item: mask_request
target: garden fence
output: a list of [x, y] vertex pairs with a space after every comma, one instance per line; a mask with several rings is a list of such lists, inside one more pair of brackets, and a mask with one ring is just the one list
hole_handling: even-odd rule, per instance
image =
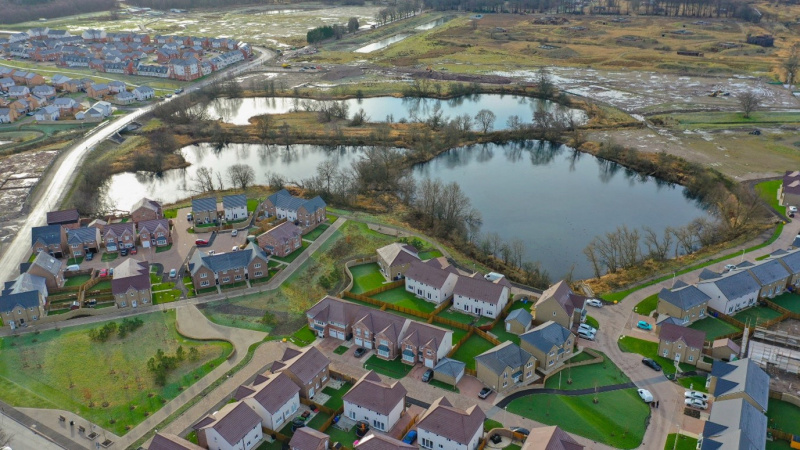
[[448, 358], [451, 358], [458, 350], [474, 333], [474, 328], [470, 328], [467, 334], [454, 345], [450, 352], [447, 355]]
[[403, 307], [389, 303], [380, 301], [367, 296], [350, 292], [345, 292], [343, 297], [346, 297], [374, 305], [379, 306], [383, 310], [388, 309], [417, 317], [427, 320], [430, 316], [430, 314], [421, 312], [416, 310]]
[[324, 433], [332, 424], [335, 419], [336, 415], [341, 415], [343, 412], [343, 405], [336, 410], [332, 413], [331, 413], [329, 418], [320, 426], [319, 431]]
[[451, 306], [454, 298], [452, 294], [444, 300], [441, 304], [437, 306], [431, 314], [431, 318], [429, 319], [428, 323], [432, 323], [433, 319], [432, 317], [439, 314], [440, 313]]
[[341, 291], [340, 296], [344, 292], [350, 291], [353, 287], [354, 282], [354, 278], [350, 269], [352, 267], [365, 264], [373, 263], [377, 262], [377, 256], [373, 256], [375, 255], [369, 257], [359, 258], [345, 262], [344, 266], [344, 270], [349, 279], [347, 286]]
[[[393, 437], [399, 440], [401, 440], [416, 424], [418, 420], [418, 415], [415, 414], [411, 419], [407, 425], [402, 429], [400, 433], [394, 436]], [[407, 409], [404, 413], [408, 414]]]
[[442, 317], [437, 315], [433, 317], [433, 321], [437, 323], [467, 331], [469, 331], [473, 328], [470, 325]]
[[474, 328], [474, 333], [496, 346], [501, 344], [501, 341], [500, 341], [495, 337], [487, 333], [479, 328]]
[[[783, 315], [787, 315], [788, 317], [796, 320], [800, 320], [800, 314], [794, 312], [788, 309], [769, 300], [765, 300], [766, 304], [771, 308], [777, 311], [782, 313]], [[759, 326], [766, 327], [763, 325], [759, 324]]]
[[333, 370], [329, 371], [331, 378], [337, 379], [354, 384], [358, 382], [358, 379], [355, 378], [347, 374]]
[[728, 323], [737, 327], [738, 328], [744, 328], [745, 324], [737, 320], [730, 316], [716, 310], [710, 307], [707, 307], [709, 314], [710, 315], [718, 319]]
[[365, 292], [360, 295], [371, 297], [381, 293], [398, 287], [405, 286], [405, 280], [396, 280], [385, 284], [375, 289]]

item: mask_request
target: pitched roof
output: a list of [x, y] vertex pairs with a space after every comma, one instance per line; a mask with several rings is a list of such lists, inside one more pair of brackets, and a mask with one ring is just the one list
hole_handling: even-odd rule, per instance
[[61, 261], [51, 256], [45, 252], [39, 252], [36, 257], [32, 263], [32, 266], [36, 266], [40, 267], [52, 275], [57, 276], [60, 270], [61, 266]]
[[[326, 323], [333, 322], [352, 325], [362, 324], [373, 334], [382, 333], [386, 334], [388, 338], [395, 341], [400, 338], [405, 325], [410, 320], [390, 313], [365, 306], [352, 303], [330, 296], [326, 296], [306, 312], [307, 317]], [[439, 328], [428, 325], [433, 329]]]
[[457, 276], [450, 272], [442, 269], [430, 264], [424, 263], [418, 260], [412, 260], [408, 270], [406, 271], [405, 276], [408, 279], [439, 289], [443, 287], [448, 278]]
[[454, 295], [459, 295], [473, 299], [484, 301], [491, 304], [497, 304], [501, 302], [503, 293], [506, 287], [500, 284], [493, 283], [482, 278], [473, 278], [460, 276], [457, 281], [454, 288]]
[[398, 404], [404, 404], [405, 397], [407, 392], [403, 385], [398, 381], [391, 384], [384, 383], [378, 375], [373, 371], [369, 371], [361, 377], [357, 383], [342, 397], [343, 401], [348, 402], [378, 413], [382, 415], [388, 415], [396, 408]]
[[712, 394], [716, 397], [742, 392], [746, 393], [765, 411], [767, 410], [769, 397], [769, 375], [755, 363], [748, 358], [730, 362], [715, 361], [712, 367], [711, 375], [717, 377], [715, 392]]
[[131, 288], [138, 291], [145, 290], [150, 288], [149, 265], [148, 261], [138, 261], [134, 259], [127, 259], [114, 269], [114, 276], [111, 281], [112, 293], [115, 295], [125, 293]]
[[43, 243], [45, 245], [56, 245], [61, 243], [61, 225], [48, 225], [46, 226], [32, 227], [31, 232], [31, 244], [32, 246], [39, 242]]
[[[282, 359], [274, 364], [279, 364], [279, 370], [285, 370], [289, 371], [305, 384], [313, 380], [313, 378], [327, 367], [330, 363], [329, 359], [315, 347], [310, 347], [305, 349], [300, 350], [298, 354], [286, 353]], [[275, 372], [275, 367], [273, 364], [273, 372]]]
[[201, 266], [207, 267], [214, 272], [218, 272], [246, 267], [256, 256], [266, 260], [267, 258], [263, 251], [251, 242], [247, 245], [245, 249], [237, 251], [211, 255], [205, 254], [199, 250], [195, 251], [189, 263], [190, 272], [194, 275]]
[[454, 407], [445, 397], [441, 397], [432, 403], [428, 410], [424, 413], [418, 423], [418, 428], [434, 433], [463, 445], [469, 444], [469, 440], [475, 435], [477, 431], [483, 427], [483, 423], [486, 417], [483, 411], [476, 404], [466, 410], [462, 410]]
[[770, 260], [763, 261], [749, 269], [749, 270], [761, 284], [762, 286], [771, 284], [781, 280], [785, 280], [791, 275], [783, 265], [777, 259], [768, 259]]
[[83, 243], [88, 242], [97, 241], [97, 235], [98, 229], [93, 227], [80, 227], [82, 228], [70, 229], [66, 229], [67, 237], [67, 241], [69, 244], [78, 243]]
[[358, 441], [358, 443], [353, 447], [358, 450], [414, 450], [418, 448], [416, 445], [407, 444], [401, 441], [386, 435], [370, 432], [366, 436]]
[[794, 274], [800, 273], [800, 249], [789, 252], [780, 258], [779, 258], [790, 271]]
[[521, 450], [580, 450], [585, 448], [567, 433], [557, 426], [534, 428], [526, 439], [524, 444]]
[[217, 211], [217, 203], [216, 198], [212, 197], [206, 197], [208, 198], [192, 199], [192, 211]]
[[692, 308], [705, 304], [710, 300], [710, 297], [701, 291], [695, 286], [687, 286], [680, 289], [669, 290], [665, 288], [660, 291], [657, 298], [671, 304], [684, 311], [688, 311]]
[[14, 293], [19, 293], [31, 291], [36, 291], [40, 293], [45, 297], [48, 295], [46, 284], [46, 280], [42, 277], [30, 274], [26, 272], [21, 274], [15, 279], [5, 283], [5, 287], [2, 292], [2, 295], [6, 295]]
[[438, 349], [443, 342], [451, 346], [452, 340], [452, 331], [433, 325], [416, 321], [409, 321], [403, 334], [402, 342], [411, 344], [418, 347], [422, 347], [430, 344], [434, 348]]
[[718, 278], [722, 275], [721, 274], [710, 270], [711, 269], [704, 268], [699, 275], [699, 280], [703, 281]]
[[[709, 438], [720, 443], [724, 449], [756, 449], [763, 450], [765, 447], [768, 423], [766, 415], [759, 411], [743, 398], [720, 400], [716, 401], [703, 431], [704, 439]], [[705, 442], [702, 448], [721, 448], [716, 446], [706, 447]]]
[[507, 341], [475, 357], [475, 362], [480, 362], [496, 374], [501, 374], [508, 368], [513, 369], [523, 367], [525, 363], [529, 361], [531, 357], [529, 353], [522, 349], [511, 341]]
[[137, 226], [140, 234], [144, 231], [151, 233], [155, 231], [157, 227], [161, 226], [167, 231], [169, 231], [169, 219], [153, 219], [139, 222]]
[[506, 323], [513, 321], [519, 322], [521, 324], [526, 327], [531, 323], [533, 318], [530, 312], [525, 308], [520, 308], [510, 311], [505, 320]]
[[561, 280], [543, 292], [537, 301], [536, 306], [541, 304], [551, 298], [554, 298], [562, 307], [567, 314], [571, 316], [575, 309], [582, 309], [585, 297], [574, 294], [566, 281]]
[[309, 427], [303, 427], [296, 430], [289, 442], [289, 447], [292, 449], [305, 450], [316, 450], [320, 448], [328, 448], [327, 443], [329, 439], [328, 435]]
[[234, 208], [247, 208], [247, 199], [246, 195], [242, 194], [235, 195], [223, 196], [223, 209]]
[[239, 402], [227, 405], [217, 414], [216, 419], [213, 423], [206, 426], [212, 428], [217, 431], [224, 440], [229, 444], [234, 445], [240, 441], [255, 427], [261, 425], [261, 419], [250, 407], [243, 402]]
[[567, 340], [572, 334], [569, 330], [557, 323], [552, 321], [548, 321], [521, 335], [520, 339], [530, 344], [536, 348], [546, 353], [550, 351], [555, 346], [562, 347]]
[[286, 403], [299, 393], [300, 389], [288, 376], [282, 373], [267, 375], [267, 380], [253, 387], [255, 391], [250, 397], [261, 405], [271, 414], [278, 412]]
[[0, 312], [6, 312], [11, 311], [18, 305], [24, 308], [32, 308], [40, 306], [40, 296], [38, 291], [25, 291], [27, 292], [11, 293], [0, 296]]
[[442, 358], [434, 368], [434, 373], [441, 373], [454, 378], [458, 378], [459, 376], [463, 375], [466, 365], [464, 362], [448, 358]]
[[738, 298], [754, 292], [758, 292], [761, 287], [759, 284], [747, 270], [734, 273], [730, 272], [721, 278], [707, 282], [715, 284], [724, 296], [728, 299]]
[[302, 230], [291, 222], [287, 221], [269, 230], [261, 235], [269, 235], [282, 242], [288, 242], [297, 237], [302, 235]]
[[69, 209], [71, 210], [52, 211], [47, 213], [47, 222], [49, 225], [58, 224], [66, 224], [70, 223], [79, 222], [80, 216], [77, 209]]
[[183, 439], [173, 434], [159, 432], [154, 436], [148, 449], [149, 450], [204, 450], [202, 447]]
[[134, 222], [124, 222], [122, 223], [116, 223], [108, 224], [104, 227], [103, 234], [106, 235], [112, 233], [116, 236], [122, 236], [126, 231], [133, 235], [134, 233]]
[[782, 189], [784, 193], [796, 194], [800, 194], [800, 171], [786, 171], [782, 183]]
[[660, 329], [659, 335], [659, 339], [673, 342], [682, 339], [690, 348], [702, 349], [705, 339], [706, 333], [703, 331], [694, 329], [670, 323], [663, 323]]
[[380, 258], [384, 260], [389, 266], [408, 264], [419, 259], [417, 250], [410, 245], [397, 243], [393, 243], [376, 250]]

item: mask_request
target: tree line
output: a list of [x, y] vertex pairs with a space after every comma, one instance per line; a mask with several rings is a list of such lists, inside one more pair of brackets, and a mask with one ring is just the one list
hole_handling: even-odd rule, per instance
[[116, 8], [116, 1], [110, 0], [0, 0], [0, 23], [5, 24], [11, 24], [37, 20], [41, 18], [48, 19], [92, 12], [112, 10]]

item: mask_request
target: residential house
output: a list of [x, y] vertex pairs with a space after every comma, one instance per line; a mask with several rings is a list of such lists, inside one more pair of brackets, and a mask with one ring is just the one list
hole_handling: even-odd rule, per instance
[[556, 322], [552, 321], [548, 321], [534, 328], [528, 332], [520, 335], [520, 347], [535, 357], [539, 361], [537, 369], [546, 375], [560, 366], [567, 360], [572, 357], [575, 340], [575, 335], [568, 329]]
[[82, 32], [81, 36], [84, 41], [95, 42], [105, 42], [107, 39], [107, 33], [103, 30], [89, 29]]
[[154, 436], [147, 450], [207, 450], [202, 447], [183, 439], [176, 435], [168, 433], [158, 432]]
[[46, 226], [32, 227], [31, 232], [31, 248], [33, 253], [45, 252], [57, 258], [62, 258], [66, 244], [66, 234], [63, 228], [59, 225], [48, 225]]
[[38, 110], [34, 116], [35, 120], [40, 121], [57, 121], [59, 117], [60, 113], [60, 109], [55, 106], [46, 106]]
[[243, 250], [232, 252], [209, 255], [199, 250], [195, 250], [190, 259], [188, 265], [195, 289], [202, 289], [218, 285], [222, 286], [226, 285], [246, 282], [268, 276], [268, 256], [255, 245], [251, 243]]
[[455, 408], [445, 397], [441, 397], [432, 403], [428, 409], [421, 417], [417, 426], [419, 448], [430, 450], [476, 450], [483, 434], [483, 424], [486, 417], [483, 411], [476, 404], [465, 410]]
[[408, 364], [414, 365], [418, 362], [429, 368], [434, 368], [440, 360], [445, 358], [452, 349], [453, 334], [452, 330], [445, 329], [437, 326], [425, 323], [409, 320], [402, 333], [402, 337], [399, 343], [399, 347], [402, 351], [402, 362]]
[[289, 450], [328, 450], [329, 446], [329, 436], [326, 434], [309, 427], [303, 427], [296, 430], [289, 442]]
[[292, 253], [296, 250], [302, 248], [302, 233], [301, 229], [290, 222], [285, 222], [263, 233], [257, 237], [258, 246], [264, 250], [268, 254], [280, 257], [284, 257]]
[[567, 433], [557, 426], [544, 427], [534, 428], [530, 433], [525, 440], [522, 450], [581, 450], [585, 448]]
[[140, 86], [136, 88], [132, 91], [137, 101], [142, 101], [150, 99], [155, 96], [155, 91], [151, 88], [147, 86]]
[[288, 376], [300, 389], [299, 395], [304, 398], [309, 399], [313, 398], [316, 393], [322, 390], [330, 378], [329, 370], [330, 360], [314, 346], [298, 350], [287, 348], [280, 360], [274, 362], [271, 369], [272, 373], [282, 373]]
[[687, 285], [677, 289], [670, 290], [665, 288], [660, 291], [658, 295], [657, 311], [659, 319], [665, 316], [673, 317], [680, 321], [683, 325], [688, 325], [706, 317], [708, 302], [711, 298], [695, 286]]
[[27, 100], [20, 98], [10, 104], [10, 109], [15, 110], [17, 115], [21, 116], [31, 111], [31, 105]]
[[[353, 446], [357, 450], [415, 450], [419, 448], [415, 445], [407, 444], [402, 441], [387, 435], [370, 431]], [[292, 450], [296, 450], [293, 447]]]
[[51, 77], [51, 83], [54, 88], [59, 90], [63, 90], [64, 86], [67, 82], [71, 80], [71, 78], [65, 75], [61, 74], [56, 74]]
[[77, 55], [62, 55], [60, 62], [60, 65], [68, 67], [89, 67], [90, 59], [89, 57]]
[[54, 87], [49, 85], [38, 85], [33, 87], [31, 91], [32, 94], [44, 97], [51, 100], [55, 98], [56, 94], [56, 91]]
[[96, 227], [80, 227], [82, 228], [66, 229], [67, 246], [72, 258], [76, 258], [84, 256], [88, 253], [95, 253], [99, 252], [101, 242], [102, 242], [100, 229]]
[[48, 29], [47, 34], [46, 36], [51, 39], [62, 39], [67, 38], [73, 36], [66, 30], [62, 30]]
[[51, 211], [47, 213], [46, 220], [48, 225], [60, 225], [66, 228], [78, 228], [79, 226], [80, 216], [77, 209], [68, 209], [70, 210]]
[[217, 450], [250, 450], [256, 447], [263, 438], [261, 419], [256, 412], [243, 402], [228, 403], [214, 414], [206, 417], [192, 427], [197, 431], [198, 442], [201, 447]]
[[792, 275], [780, 261], [776, 259], [769, 259], [758, 263], [747, 270], [754, 277], [761, 287], [758, 296], [759, 299], [772, 298], [781, 294], [784, 292]]
[[78, 80], [77, 80], [72, 79], [64, 83], [63, 88], [62, 88], [64, 92], [72, 93], [76, 93], [82, 90], [82, 83]]
[[26, 273], [43, 278], [48, 291], [52, 291], [63, 287], [64, 283], [64, 279], [61, 272], [61, 261], [46, 253], [40, 251], [28, 268]]
[[399, 381], [389, 384], [382, 381], [378, 374], [370, 370], [359, 379], [356, 383], [342, 398], [344, 405], [344, 415], [355, 421], [365, 421], [372, 429], [384, 432], [391, 430], [400, 418], [404, 410], [407, 391]]
[[7, 91], [9, 95], [9, 97], [14, 98], [22, 98], [26, 97], [31, 94], [28, 86], [15, 85], [10, 87], [9, 87]]
[[780, 205], [785, 206], [796, 206], [800, 205], [800, 171], [786, 171], [783, 177], [782, 183], [778, 192], [778, 197]]
[[586, 298], [573, 293], [568, 284], [563, 279], [543, 292], [537, 301], [534, 307], [535, 317], [537, 321], [554, 321], [563, 327], [571, 330], [575, 322], [581, 323], [586, 315], [586, 311], [584, 306]]
[[80, 108], [80, 104], [73, 99], [68, 97], [62, 97], [54, 99], [53, 106], [57, 107], [62, 113], [72, 112]]
[[218, 216], [217, 213], [217, 202], [215, 197], [207, 197], [206, 198], [194, 199], [192, 201], [192, 208], [193, 220], [195, 224], [202, 224], [211, 223], [217, 221]]
[[114, 99], [116, 103], [124, 105], [130, 104], [136, 102], [136, 97], [133, 93], [125, 91], [115, 95]]
[[720, 278], [699, 282], [696, 287], [710, 297], [708, 306], [724, 314], [733, 315], [740, 310], [754, 305], [762, 288], [759, 284], [747, 270], [740, 270], [727, 273]]
[[35, 95], [32, 95], [26, 99], [29, 102], [31, 110], [41, 108], [48, 106], [48, 102], [47, 98]]
[[409, 268], [412, 261], [419, 260], [418, 253], [414, 247], [407, 244], [393, 243], [377, 249], [378, 263], [382, 273], [387, 280], [395, 280], [402, 279]]
[[30, 39], [43, 39], [48, 36], [49, 28], [45, 27], [33, 27], [35, 28], [28, 29], [26, 33], [27, 33]]
[[663, 357], [681, 363], [686, 363], [695, 366], [702, 356], [702, 352], [706, 336], [706, 332], [678, 325], [668, 323], [661, 326], [659, 332], [659, 343], [658, 354]]
[[8, 77], [2, 77], [4, 78], [0, 78], [0, 91], [6, 92], [12, 87], [16, 85], [15, 81], [12, 78]]
[[262, 206], [268, 217], [272, 216], [294, 222], [303, 230], [303, 233], [307, 233], [327, 219], [326, 210], [326, 203], [318, 196], [308, 200], [301, 198], [292, 196], [287, 190], [283, 189], [267, 197]]
[[727, 362], [715, 361], [707, 384], [708, 390], [714, 397], [715, 401], [736, 399], [741, 398], [745, 400], [759, 411], [765, 413], [768, 407], [769, 395], [769, 375], [755, 363], [748, 358]]
[[0, 108], [0, 123], [12, 123], [18, 118], [18, 114], [16, 110], [11, 108]]
[[442, 358], [434, 368], [434, 378], [439, 381], [454, 386], [456, 386], [463, 377], [465, 373], [466, 364], [464, 362], [448, 358]]
[[405, 273], [405, 289], [419, 298], [438, 305], [452, 296], [457, 281], [459, 277], [457, 272], [452, 266], [448, 266], [448, 269], [442, 269], [435, 260], [424, 262], [417, 260], [412, 260], [408, 268]]
[[505, 325], [505, 331], [518, 335], [522, 334], [530, 330], [533, 318], [532, 314], [525, 308], [518, 308], [509, 312], [504, 321]]
[[5, 290], [0, 297], [0, 315], [3, 324], [9, 326], [12, 330], [21, 327], [28, 326], [46, 315], [45, 304], [45, 297], [40, 291], [32, 290], [17, 292], [10, 290], [8, 294]]
[[505, 393], [511, 390], [530, 384], [539, 378], [536, 374], [537, 358], [510, 341], [507, 341], [475, 357], [475, 365], [478, 379], [486, 386], [500, 393]]
[[109, 95], [110, 91], [108, 84], [101, 84], [93, 83], [88, 87], [86, 92], [89, 97], [99, 99], [107, 95]]
[[190, 58], [184, 59], [171, 59], [169, 62], [172, 72], [174, 78], [181, 81], [192, 81], [201, 77], [198, 59]]
[[27, 41], [27, 40], [31, 38], [24, 32], [21, 32], [17, 33], [12, 33], [8, 38], [8, 42], [11, 43], [15, 43]]
[[115, 268], [113, 278], [111, 281], [111, 287], [115, 302], [118, 308], [130, 307], [134, 308], [151, 303], [152, 295], [150, 277], [150, 264], [146, 261], [140, 261], [133, 259], [126, 259]]
[[[791, 250], [780, 256], [776, 257], [784, 266], [788, 270], [791, 275], [787, 284], [795, 288], [800, 287], [800, 251], [795, 246], [795, 249]], [[800, 238], [795, 238], [797, 242]]]
[[236, 393], [235, 398], [246, 404], [257, 413], [261, 420], [262, 427], [272, 430], [280, 430], [298, 410], [300, 405], [299, 396], [300, 388], [285, 373], [277, 373], [259, 377], [259, 381], [251, 386], [240, 386]]
[[99, 101], [92, 105], [92, 109], [96, 109], [102, 113], [103, 117], [107, 117], [111, 115], [113, 111], [113, 107], [112, 107], [111, 103], [104, 101]]
[[740, 356], [741, 348], [736, 342], [729, 338], [724, 339], [718, 339], [713, 341], [711, 349], [711, 357], [718, 360], [729, 361], [734, 360]]
[[158, 65], [149, 65], [140, 63], [136, 67], [136, 74], [142, 76], [146, 76], [162, 78], [171, 78], [172, 71], [170, 66]]
[[116, 94], [124, 92], [128, 89], [125, 83], [121, 81], [119, 81], [115, 80], [108, 83], [109, 92], [113, 94]]
[[246, 219], [248, 217], [247, 206], [247, 195], [239, 194], [237, 195], [233, 195], [223, 196], [223, 211], [226, 221], [238, 221]]
[[93, 107], [85, 111], [80, 111], [75, 114], [75, 120], [87, 120], [99, 121], [107, 117], [102, 110]]
[[[400, 353], [399, 343], [403, 335], [403, 331], [407, 325], [407, 319], [387, 312], [377, 310], [374, 312], [361, 310], [352, 323], [352, 328], [355, 339], [355, 344], [370, 349], [376, 349], [376, 355], [380, 358], [386, 360], [394, 360]], [[341, 337], [337, 334], [337, 338]]]
[[136, 225], [132, 222], [125, 222], [123, 223], [114, 223], [106, 225], [103, 230], [103, 241], [107, 252], [115, 252], [123, 248], [129, 249], [135, 247], [136, 239]]
[[708, 420], [705, 424], [698, 441], [697, 448], [701, 450], [735, 449], [758, 450], [766, 450], [768, 420], [766, 415], [742, 398], [715, 402]]
[[471, 278], [470, 277], [460, 276], [457, 281], [453, 290], [454, 298], [453, 304], [455, 309], [469, 314], [493, 318], [498, 317], [508, 302], [509, 296], [509, 285], [506, 279], [502, 278], [493, 282], [486, 280], [479, 276]]
[[172, 239], [170, 229], [169, 220], [165, 219], [156, 219], [150, 220], [140, 221], [137, 226], [139, 241], [143, 248], [158, 247], [164, 247], [172, 243]]

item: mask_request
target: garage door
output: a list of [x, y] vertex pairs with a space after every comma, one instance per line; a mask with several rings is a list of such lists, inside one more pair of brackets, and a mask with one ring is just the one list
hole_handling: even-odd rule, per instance
[[434, 363], [432, 359], [425, 359], [425, 367], [432, 368], [434, 367]]
[[337, 330], [336, 337], [341, 340], [345, 340], [345, 334], [342, 332]]
[[143, 240], [142, 243], [143, 248], [149, 248], [150, 246], [150, 241], [148, 240]]
[[359, 346], [363, 346], [363, 340], [360, 338], [356, 338], [355, 340], [355, 344]]
[[329, 335], [334, 338], [338, 337], [337, 336], [336, 330], [332, 329], [329, 330]]
[[363, 346], [368, 349], [371, 349], [372, 347], [372, 342], [370, 341], [365, 341]]

